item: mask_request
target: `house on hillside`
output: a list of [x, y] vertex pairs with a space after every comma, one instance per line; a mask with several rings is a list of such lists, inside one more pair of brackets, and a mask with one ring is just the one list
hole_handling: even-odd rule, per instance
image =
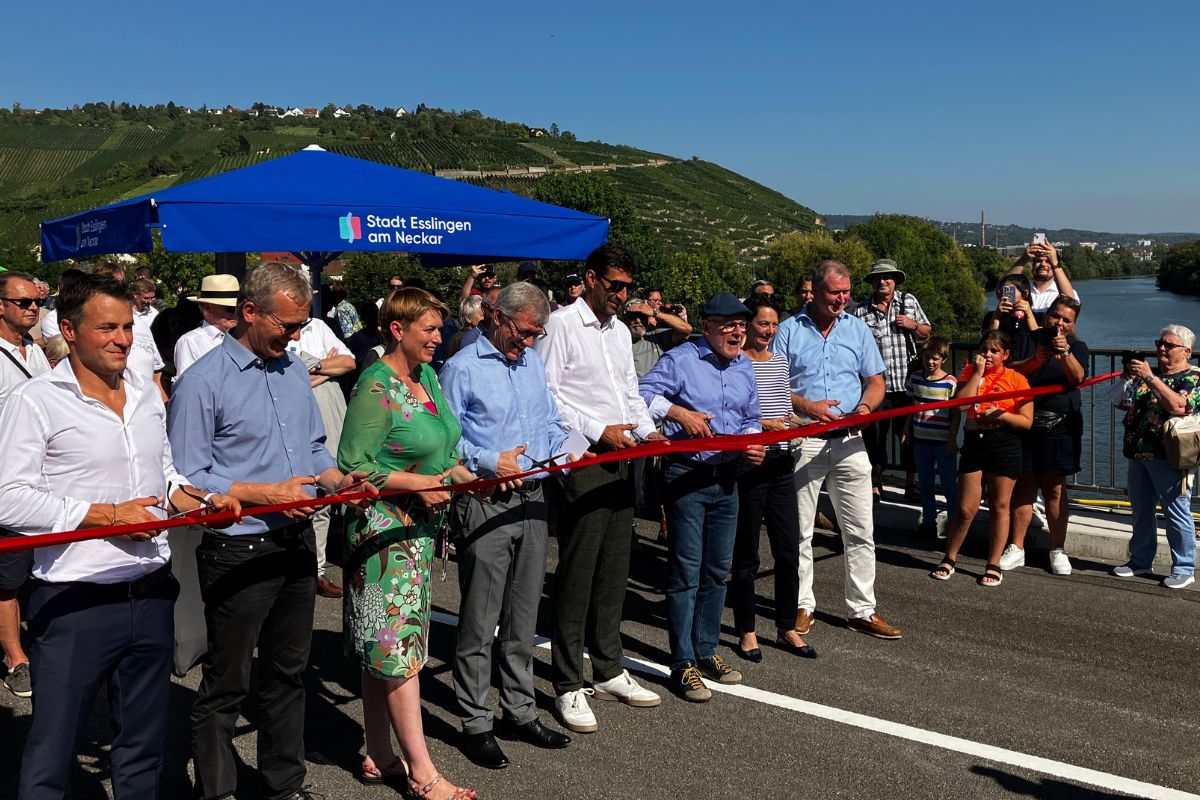
[[404, 117], [408, 114], [407, 110], [403, 107], [397, 107], [394, 114], [394, 118], [400, 118]]
[[351, 116], [351, 112], [349, 112], [342, 108], [336, 108], [333, 114], [334, 118], [340, 119]]
[[303, 116], [310, 117], [318, 117], [319, 113], [318, 109], [314, 107], [303, 108]]
[[534, 128], [530, 127], [532, 128], [528, 128], [528, 133], [530, 137], [537, 138], [541, 138], [550, 136], [547, 130], [543, 128]]
[[277, 115], [282, 118], [297, 117], [303, 116], [304, 112], [298, 107], [293, 107]]

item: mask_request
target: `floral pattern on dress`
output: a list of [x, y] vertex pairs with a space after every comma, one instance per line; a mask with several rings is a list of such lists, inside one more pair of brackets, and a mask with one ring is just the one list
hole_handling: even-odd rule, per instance
[[[376, 499], [361, 516], [349, 522], [347, 534], [347, 576], [343, 610], [346, 650], [365, 670], [383, 679], [401, 679], [415, 676], [427, 659], [431, 595], [430, 576], [434, 552], [433, 535], [441, 520], [427, 517], [419, 500], [402, 495]], [[342, 469], [366, 472], [373, 484], [382, 489], [392, 472], [404, 470], [420, 474], [437, 474], [453, 466], [461, 428], [446, 404], [432, 369], [422, 366], [419, 380], [433, 400], [437, 415], [425, 408], [382, 360], [365, 369], [351, 398], [338, 456]]]
[[[1131, 406], [1126, 412], [1123, 451], [1125, 457], [1143, 460], [1166, 458], [1163, 442], [1163, 427], [1171, 415], [1162, 407], [1157, 398], [1146, 382], [1139, 381], [1135, 385]], [[1187, 414], [1193, 415], [1200, 411], [1200, 370], [1189, 369], [1172, 375], [1156, 375], [1167, 387], [1183, 396], [1187, 403]]]

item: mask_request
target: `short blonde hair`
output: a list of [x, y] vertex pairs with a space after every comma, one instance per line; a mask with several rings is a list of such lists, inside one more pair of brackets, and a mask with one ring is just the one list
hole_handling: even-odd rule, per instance
[[391, 291], [384, 300], [380, 309], [379, 318], [380, 327], [388, 341], [393, 339], [390, 330], [392, 322], [398, 322], [404, 327], [411, 325], [431, 310], [438, 312], [444, 321], [449, 314], [447, 306], [426, 290], [413, 287], [404, 287]]
[[56, 334], [45, 339], [43, 347], [43, 350], [47, 360], [57, 362], [69, 357], [69, 347], [64, 337], [60, 334]]

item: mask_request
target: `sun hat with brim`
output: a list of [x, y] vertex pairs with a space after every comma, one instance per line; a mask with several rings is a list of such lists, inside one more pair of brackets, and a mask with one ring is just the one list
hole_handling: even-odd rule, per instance
[[729, 292], [719, 292], [701, 306], [700, 315], [702, 319], [715, 316], [724, 316], [728, 317], [741, 316], [748, 317], [752, 316], [751, 312], [739, 299]]
[[232, 307], [236, 307], [240, 286], [236, 276], [225, 274], [215, 274], [204, 277], [201, 282], [200, 291], [196, 294], [187, 296], [189, 301]]
[[874, 262], [871, 269], [866, 276], [867, 281], [875, 277], [880, 277], [890, 275], [894, 275], [897, 286], [905, 280], [905, 274], [892, 259], [882, 258]]

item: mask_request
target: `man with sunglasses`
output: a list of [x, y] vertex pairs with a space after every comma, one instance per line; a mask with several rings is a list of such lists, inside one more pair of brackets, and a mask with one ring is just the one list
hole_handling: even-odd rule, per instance
[[[165, 407], [149, 378], [126, 368], [134, 327], [128, 287], [106, 276], [86, 275], [58, 297], [62, 332], [71, 353], [52, 370], [22, 384], [9, 395], [0, 414], [0, 452], [4, 452], [4, 468], [0, 475], [0, 523], [24, 535], [157, 521], [169, 514], [210, 506], [238, 513], [241, 505], [227, 496], [193, 488], [176, 470], [165, 430]], [[105, 682], [117, 724], [111, 754], [111, 776], [115, 797], [157, 799], [164, 765], [173, 640], [173, 605], [178, 593], [166, 537], [153, 530], [34, 549], [28, 613], [32, 648], [32, 677], [37, 696], [20, 772], [19, 797], [35, 800], [66, 797], [79, 733], [100, 683]]]
[[[457, 543], [461, 597], [453, 671], [462, 728], [461, 749], [474, 764], [497, 770], [510, 763], [492, 733], [555, 750], [569, 745], [570, 738], [545, 726], [537, 719], [533, 671], [533, 645], [538, 607], [544, 581], [547, 545], [547, 500], [543, 492], [543, 474], [504, 482], [487, 501], [461, 493], [454, 500], [450, 517]], [[543, 292], [531, 283], [516, 282], [498, 292], [488, 334], [450, 358], [439, 375], [446, 400], [463, 429], [457, 450], [465, 466], [481, 478], [515, 476], [562, 455], [567, 436], [554, 398], [549, 391], [542, 359], [530, 346], [542, 335], [551, 310]], [[491, 687], [493, 645], [498, 625], [501, 657], [499, 701], [504, 717], [497, 723], [486, 699]]]
[[[618, 460], [574, 471], [564, 482], [564, 502], [557, 530], [559, 558], [554, 578], [553, 665], [557, 715], [568, 729], [583, 733], [596, 731], [599, 725], [587, 701], [587, 694], [637, 707], [657, 706], [662, 698], [636, 683], [621, 664], [622, 648], [620, 629], [630, 561], [634, 498], [631, 463]], [[552, 313], [546, 324], [546, 336], [534, 345], [545, 362], [548, 384], [568, 429], [587, 439], [594, 453], [633, 447], [636, 439], [662, 439], [638, 390], [629, 329], [616, 317], [632, 286], [636, 262], [629, 252], [617, 245], [604, 245], [587, 256], [584, 273], [585, 291], [581, 299]], [[585, 691], [583, 672], [585, 633], [589, 648], [593, 686]]]
[[[29, 331], [37, 324], [41, 299], [33, 276], [19, 272], [0, 273], [0, 387], [0, 405], [16, 386], [51, 369], [42, 351], [29, 336]], [[25, 550], [0, 554], [0, 642], [7, 670], [4, 685], [18, 697], [30, 697], [32, 693], [29, 662], [21, 643], [20, 612], [18, 594], [28, 575], [32, 562], [32, 551]], [[6, 531], [0, 531], [0, 537], [16, 535]]]
[[[311, 642], [317, 578], [313, 507], [304, 507], [246, 517], [225, 532], [206, 530], [195, 553], [208, 637], [201, 683], [191, 716], [196, 800], [221, 798], [237, 793], [238, 760], [232, 742], [241, 705], [250, 692], [252, 655], [258, 650], [257, 691], [258, 765], [265, 799], [307, 800], [304, 738], [305, 696], [303, 677]], [[343, 475], [325, 446], [326, 436], [305, 363], [287, 351], [310, 320], [312, 290], [306, 276], [293, 266], [269, 261], [258, 266], [240, 286], [236, 324], [216, 347], [198, 359], [178, 380], [171, 401], [168, 428], [179, 471], [204, 491], [227, 493], [249, 507], [306, 501], [317, 491], [338, 492], [359, 480], [361, 475]]]
[[[744, 452], [702, 451], [669, 456], [662, 483], [669, 530], [666, 599], [673, 688], [688, 702], [705, 702], [713, 696], [701, 677], [725, 684], [740, 683], [742, 675], [726, 665], [716, 653], [725, 596], [725, 578], [731, 566], [738, 513], [737, 474], [744, 461], [756, 466], [764, 461], [765, 447], [756, 444]], [[655, 420], [662, 421], [667, 439], [682, 440], [761, 432], [761, 411], [753, 368], [741, 351], [751, 311], [731, 293], [719, 292], [701, 307], [703, 339], [678, 346], [664, 355], [640, 382], [640, 392]]]

